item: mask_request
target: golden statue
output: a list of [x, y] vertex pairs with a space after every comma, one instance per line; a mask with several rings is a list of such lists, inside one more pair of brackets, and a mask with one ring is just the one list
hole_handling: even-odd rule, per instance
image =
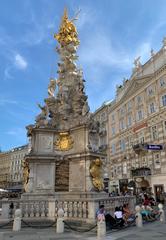
[[78, 34], [75, 25], [74, 26], [73, 21], [77, 18], [75, 18], [71, 20], [68, 19], [67, 9], [64, 10], [64, 16], [63, 14], [62, 21], [60, 27], [59, 32], [58, 34], [54, 34], [54, 38], [59, 42], [61, 46], [63, 46], [67, 45], [71, 43], [74, 43], [75, 46], [79, 45]]
[[102, 191], [104, 189], [104, 185], [103, 180], [101, 176], [101, 169], [102, 163], [100, 159], [98, 158], [94, 160], [93, 160], [91, 164], [90, 165], [90, 173], [92, 177], [92, 182], [95, 188], [96, 188], [100, 191]]
[[26, 191], [29, 179], [29, 175], [30, 171], [29, 164], [27, 161], [24, 161], [22, 166], [23, 168], [23, 176], [24, 190]]

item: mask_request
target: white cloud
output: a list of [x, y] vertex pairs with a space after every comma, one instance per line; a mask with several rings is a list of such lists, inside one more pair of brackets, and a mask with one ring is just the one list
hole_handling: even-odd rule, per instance
[[75, 23], [77, 27], [78, 31], [80, 31], [84, 29], [84, 27], [88, 27], [87, 26], [95, 24], [96, 18], [97, 16], [97, 12], [93, 9], [94, 10], [90, 9], [86, 8], [88, 7], [81, 6], [77, 11], [75, 10], [74, 10], [76, 14], [78, 12], [78, 19]]
[[151, 47], [151, 42], [145, 42], [143, 43], [139, 46], [138, 47], [135, 53], [135, 58], [139, 56], [141, 56], [141, 61], [144, 65], [145, 61], [147, 61], [150, 57], [150, 53], [152, 46]]
[[120, 50], [122, 49], [116, 49], [112, 46], [112, 42], [110, 38], [102, 33], [96, 33], [98, 34], [93, 34], [93, 37], [88, 40], [81, 48], [80, 53], [80, 61], [86, 63], [87, 65], [91, 64], [92, 65], [97, 65], [103, 68], [103, 66], [110, 67], [112, 67], [124, 69], [131, 67], [131, 56], [129, 56], [127, 52]]
[[26, 135], [26, 131], [25, 128], [16, 127], [16, 128], [11, 129], [7, 131], [6, 132], [7, 135], [15, 136], [19, 137], [20, 136], [25, 136]]
[[12, 66], [7, 66], [4, 71], [4, 79], [12, 79], [13, 77], [10, 72], [11, 72]]
[[[102, 75], [104, 74], [103, 69], [104, 67], [108, 67], [111, 69], [115, 69], [131, 73], [134, 60], [136, 58], [141, 55], [141, 63], [143, 64], [150, 58], [151, 42], [152, 41], [147, 41], [142, 43], [136, 47], [136, 49], [131, 52], [130, 50], [130, 52], [126, 49], [118, 42], [118, 47], [113, 45], [111, 37], [110, 37], [106, 34], [100, 32], [96, 33], [93, 33], [93, 36], [84, 42], [84, 43], [81, 47], [79, 55], [80, 57], [80, 62], [84, 64], [84, 66], [94, 73], [94, 69], [98, 68], [98, 70], [101, 74], [95, 76], [100, 76], [102, 80]], [[100, 72], [99, 70], [100, 68], [101, 70]]]
[[14, 100], [4, 98], [0, 98], [0, 106], [3, 106], [7, 104], [17, 104], [18, 102]]
[[15, 66], [20, 69], [23, 70], [27, 68], [28, 64], [24, 57], [22, 56], [18, 53], [17, 53], [14, 58], [15, 58]]

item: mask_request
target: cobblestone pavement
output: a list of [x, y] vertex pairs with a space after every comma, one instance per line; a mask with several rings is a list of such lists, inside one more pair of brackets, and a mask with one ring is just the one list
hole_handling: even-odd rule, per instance
[[102, 238], [98, 238], [96, 237], [94, 232], [90, 233], [80, 233], [70, 232], [62, 234], [56, 234], [55, 229], [51, 228], [51, 229], [36, 230], [31, 228], [23, 229], [19, 232], [15, 233], [11, 231], [2, 229], [0, 231], [0, 240], [86, 240], [93, 240], [97, 239], [106, 240], [154, 240], [152, 239], [159, 240], [166, 240], [166, 224], [161, 224], [160, 222], [157, 222], [153, 223], [149, 223], [144, 225], [143, 228], [130, 227], [130, 228], [114, 232], [112, 232], [108, 233], [106, 237]]

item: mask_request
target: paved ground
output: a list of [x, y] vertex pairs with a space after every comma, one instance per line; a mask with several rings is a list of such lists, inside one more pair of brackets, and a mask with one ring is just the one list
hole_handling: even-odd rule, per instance
[[[81, 233], [70, 232], [62, 234], [56, 234], [55, 230], [54, 228], [48, 229], [37, 230], [29, 228], [25, 229], [27, 228], [21, 230], [21, 232], [15, 233], [9, 230], [1, 229], [0, 232], [0, 240], [86, 240], [93, 240], [98, 239], [95, 235], [95, 233]], [[117, 232], [112, 232], [108, 233], [106, 237], [101, 239], [104, 240], [166, 240], [166, 224], [161, 224], [160, 222], [156, 222], [154, 223], [149, 223], [144, 225], [143, 228], [139, 229], [135, 227], [131, 227]]]

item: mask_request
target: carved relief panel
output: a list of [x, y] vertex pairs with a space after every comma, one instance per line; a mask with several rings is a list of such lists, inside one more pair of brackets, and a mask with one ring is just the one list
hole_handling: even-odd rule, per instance
[[38, 140], [38, 151], [41, 152], [48, 152], [46, 153], [51, 152], [53, 151], [53, 135], [40, 134]]

